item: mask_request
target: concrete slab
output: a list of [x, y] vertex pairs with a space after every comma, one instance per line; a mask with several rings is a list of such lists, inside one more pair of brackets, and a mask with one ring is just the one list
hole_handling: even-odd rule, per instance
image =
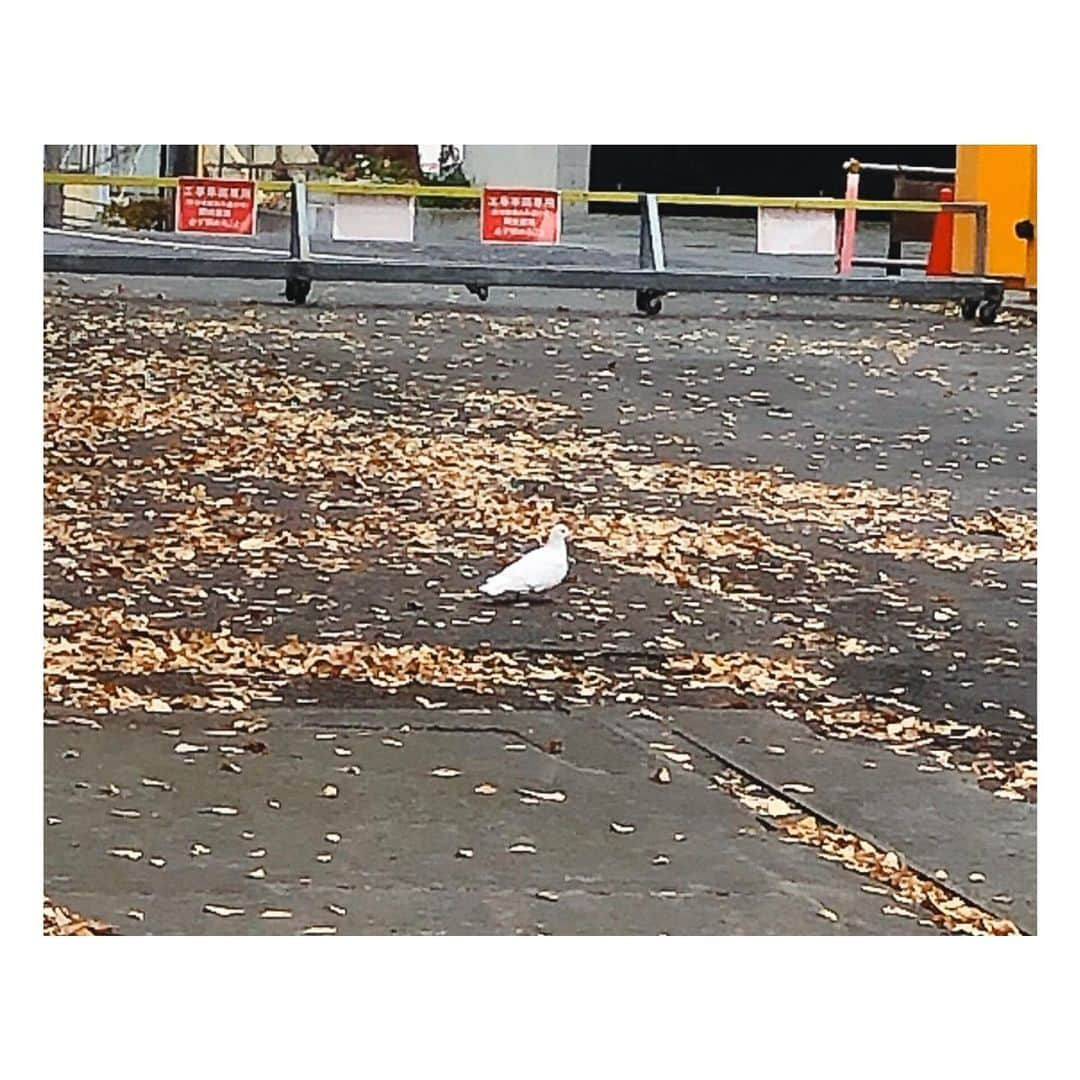
[[[268, 748], [263, 754], [241, 750], [252, 738], [217, 735], [218, 719], [189, 713], [109, 731], [61, 724], [46, 730], [46, 884], [51, 893], [116, 924], [127, 934], [293, 934], [328, 925], [340, 933], [893, 934], [937, 932], [934, 926], [881, 913], [889, 898], [862, 891], [864, 879], [780, 838], [722, 793], [708, 789], [706, 772], [680, 773], [669, 786], [649, 782], [649, 753], [588, 719], [539, 714], [516, 716], [508, 732], [485, 727], [486, 717], [439, 717], [456, 731], [403, 730], [399, 711], [311, 716], [289, 710], [273, 713], [271, 729], [254, 736]], [[561, 737], [566, 750], [553, 756], [533, 744]], [[839, 915], [835, 923], [817, 913], [824, 907]], [[475, 790], [486, 783], [498, 789], [490, 795]]]
[[740, 768], [783, 790], [793, 784], [814, 789], [787, 793], [803, 805], [884, 848], [902, 853], [911, 865], [924, 872], [948, 871], [947, 884], [1032, 933], [1036, 928], [1036, 806], [1030, 803], [989, 798], [969, 774], [953, 770], [938, 770], [913, 753], [901, 757], [891, 748], [863, 741], [839, 742], [822, 738], [766, 710], [677, 710], [671, 714], [671, 728]]

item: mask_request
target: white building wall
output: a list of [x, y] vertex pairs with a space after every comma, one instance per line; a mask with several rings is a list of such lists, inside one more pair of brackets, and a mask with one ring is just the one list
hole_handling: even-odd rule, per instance
[[463, 169], [467, 176], [478, 186], [506, 186], [551, 188], [556, 187], [558, 147], [551, 145], [465, 145], [463, 152]]
[[557, 186], [562, 189], [588, 190], [589, 186], [590, 154], [590, 145], [562, 145], [558, 148], [557, 167]]
[[477, 185], [513, 186], [551, 188], [584, 188], [588, 186], [589, 146], [551, 145], [464, 145], [463, 164], [465, 173]]

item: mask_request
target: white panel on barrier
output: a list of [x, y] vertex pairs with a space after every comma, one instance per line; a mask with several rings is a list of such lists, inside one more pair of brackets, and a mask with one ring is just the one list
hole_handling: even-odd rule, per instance
[[414, 238], [415, 214], [415, 199], [411, 197], [395, 196], [340, 195], [335, 199], [332, 234], [334, 240], [366, 240], [411, 242]]
[[835, 255], [837, 242], [836, 214], [831, 210], [801, 210], [786, 208], [760, 207], [758, 211], [757, 232], [757, 250], [759, 254], [796, 255]]

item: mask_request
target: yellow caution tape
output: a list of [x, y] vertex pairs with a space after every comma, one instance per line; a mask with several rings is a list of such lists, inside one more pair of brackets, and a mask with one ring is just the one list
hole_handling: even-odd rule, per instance
[[[971, 213], [983, 208], [985, 203], [890, 200], [853, 200], [823, 197], [790, 197], [680, 193], [657, 193], [657, 202], [663, 205], [684, 205], [710, 207], [779, 208], [797, 210], [849, 210], [925, 213], [937, 213], [944, 207], [956, 212]], [[307, 184], [308, 192], [327, 194], [419, 197], [439, 199], [482, 199], [484, 188], [467, 186], [449, 187], [406, 184], [336, 181], [312, 181]], [[120, 187], [176, 188], [177, 177], [94, 175], [46, 171], [43, 178], [46, 185], [74, 185]], [[637, 204], [641, 193], [622, 191], [608, 192], [564, 189], [560, 194], [565, 203], [612, 203]], [[284, 192], [290, 190], [291, 182], [279, 180], [257, 180], [256, 185], [259, 191]]]

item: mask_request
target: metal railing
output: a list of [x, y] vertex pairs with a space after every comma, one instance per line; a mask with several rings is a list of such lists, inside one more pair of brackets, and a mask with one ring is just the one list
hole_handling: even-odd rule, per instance
[[946, 178], [955, 178], [957, 169], [946, 167], [918, 166], [899, 164], [889, 164], [862, 162], [853, 158], [844, 162], [843, 168], [846, 173], [857, 172], [879, 172], [897, 175], [917, 175], [936, 176]]
[[[885, 210], [918, 213], [969, 213], [975, 215], [984, 265], [986, 206], [980, 203], [720, 195], [565, 190], [559, 193], [565, 203], [637, 203], [641, 212], [641, 236], [638, 267], [545, 265], [502, 265], [480, 262], [383, 261], [311, 254], [306, 207], [308, 194], [401, 196], [480, 201], [485, 191], [481, 187], [339, 181], [257, 180], [257, 191], [291, 193], [290, 256], [207, 258], [46, 252], [45, 271], [136, 275], [284, 279], [289, 300], [304, 303], [314, 280], [388, 283], [459, 284], [485, 299], [490, 286], [530, 286], [564, 288], [629, 288], [636, 292], [638, 310], [650, 315], [660, 312], [660, 297], [669, 292], [691, 292], [894, 298], [922, 301], [959, 300], [966, 316], [993, 322], [1003, 295], [1003, 283], [978, 275], [915, 279], [852, 278], [846, 274], [803, 276], [672, 269], [664, 263], [659, 210], [660, 205], [716, 206], [840, 211], [846, 218], [858, 210]], [[124, 177], [44, 173], [45, 184], [82, 184], [124, 188], [176, 188], [176, 177]]]

